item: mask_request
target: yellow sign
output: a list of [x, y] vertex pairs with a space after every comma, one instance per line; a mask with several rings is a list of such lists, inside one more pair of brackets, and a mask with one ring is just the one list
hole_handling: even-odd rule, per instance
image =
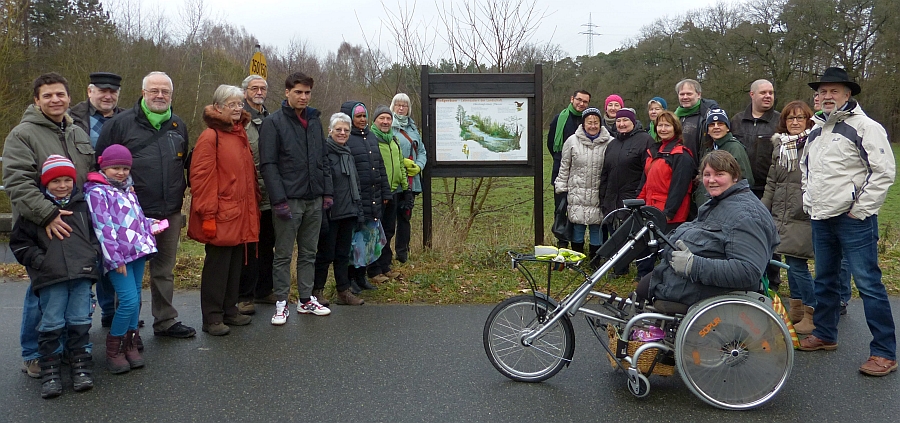
[[267, 67], [266, 60], [264, 56], [261, 52], [256, 52], [253, 56], [250, 63], [250, 74], [258, 75], [267, 80]]

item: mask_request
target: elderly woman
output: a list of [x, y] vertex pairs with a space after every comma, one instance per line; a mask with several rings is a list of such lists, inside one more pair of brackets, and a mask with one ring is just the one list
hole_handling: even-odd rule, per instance
[[258, 242], [260, 215], [258, 204], [260, 194], [256, 179], [256, 171], [245, 128], [250, 119], [250, 114], [243, 109], [243, 91], [236, 86], [220, 85], [214, 93], [213, 104], [205, 107], [203, 116], [208, 128], [201, 133], [194, 149], [190, 168], [191, 202], [188, 236], [205, 245], [206, 255], [202, 272], [200, 293], [203, 331], [216, 336], [227, 335], [230, 331], [229, 325], [239, 326], [249, 324], [252, 317], [238, 313], [237, 303], [242, 266], [248, 253], [248, 243]]
[[807, 261], [814, 258], [810, 217], [803, 211], [801, 183], [801, 173], [798, 163], [799, 157], [814, 123], [811, 119], [813, 112], [804, 101], [792, 101], [786, 105], [781, 114], [772, 141], [774, 145], [772, 163], [767, 175], [767, 181], [762, 202], [771, 212], [777, 227], [781, 242], [774, 253], [785, 256], [785, 261], [790, 267], [787, 273], [790, 290], [790, 316], [797, 334], [810, 334], [815, 327], [813, 323], [813, 311], [816, 305], [812, 280]]
[[572, 243], [572, 249], [580, 252], [584, 250], [585, 230], [590, 229], [590, 251], [591, 255], [601, 246], [600, 225], [603, 217], [600, 211], [600, 199], [599, 194], [600, 176], [608, 143], [612, 138], [602, 123], [602, 116], [600, 110], [588, 107], [582, 114], [583, 124], [578, 127], [573, 135], [566, 140], [563, 147], [559, 174], [554, 183], [556, 193], [567, 193], [567, 215], [570, 222], [574, 224]]
[[362, 213], [359, 180], [351, 150], [346, 144], [349, 138], [352, 118], [343, 113], [336, 113], [331, 116], [326, 144], [332, 177], [334, 202], [331, 208], [324, 213], [316, 256], [314, 283], [312, 293], [324, 307], [329, 305], [323, 293], [328, 273], [328, 266], [333, 265], [335, 283], [338, 296], [336, 303], [342, 305], [361, 305], [365, 302], [352, 293], [348, 267], [350, 262], [351, 243], [354, 229], [364, 218]]
[[678, 249], [666, 246], [660, 255], [665, 259], [656, 266], [651, 274], [644, 277], [639, 284], [637, 294], [642, 298], [670, 301], [689, 305], [709, 297], [736, 290], [756, 291], [760, 289], [760, 281], [779, 239], [774, 222], [769, 212], [750, 190], [747, 180], [742, 178], [740, 166], [731, 154], [725, 151], [713, 151], [704, 157], [701, 163], [702, 182], [711, 198], [699, 210], [697, 219], [679, 226], [669, 237]]
[[398, 212], [395, 242], [395, 251], [396, 259], [401, 263], [408, 261], [411, 232], [410, 220], [416, 196], [422, 192], [421, 178], [420, 174], [427, 161], [425, 146], [418, 128], [410, 115], [410, 99], [406, 93], [398, 93], [392, 99], [390, 107], [393, 114], [392, 131], [400, 146], [408, 177], [408, 185], [412, 195], [408, 193], [398, 206]]
[[649, 101], [647, 105], [648, 111], [648, 115], [650, 120], [648, 132], [655, 140], [657, 135], [655, 129], [656, 121], [659, 115], [662, 111], [667, 110], [667, 104], [666, 100], [661, 97], [654, 97]]

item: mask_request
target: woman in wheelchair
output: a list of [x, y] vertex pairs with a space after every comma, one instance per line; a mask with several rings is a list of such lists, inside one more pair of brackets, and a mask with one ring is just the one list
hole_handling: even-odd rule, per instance
[[702, 160], [700, 166], [701, 177], [710, 199], [699, 208], [697, 219], [679, 226], [669, 237], [678, 249], [667, 246], [661, 252], [661, 260], [651, 273], [643, 277], [637, 287], [638, 299], [661, 300], [689, 305], [709, 297], [737, 290], [761, 291], [761, 278], [779, 240], [776, 228], [770, 213], [750, 190], [746, 179], [742, 179], [739, 165], [731, 154], [721, 149], [709, 153]]

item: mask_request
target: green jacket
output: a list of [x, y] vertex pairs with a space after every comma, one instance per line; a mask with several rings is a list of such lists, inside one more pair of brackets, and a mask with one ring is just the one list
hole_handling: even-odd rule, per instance
[[409, 189], [406, 170], [403, 161], [403, 156], [397, 139], [394, 136], [389, 144], [380, 138], [376, 137], [381, 155], [382, 155], [387, 177], [391, 191], [395, 193]]
[[58, 207], [43, 195], [40, 183], [41, 166], [50, 155], [57, 154], [68, 158], [73, 161], [77, 172], [76, 185], [81, 189], [94, 162], [94, 150], [90, 143], [90, 138], [81, 128], [74, 124], [72, 118], [65, 114], [66, 128], [63, 132], [56, 124], [45, 117], [38, 107], [30, 104], [26, 109], [20, 124], [13, 128], [6, 138], [3, 150], [3, 183], [11, 202], [14, 222], [20, 216], [40, 226], [45, 226], [59, 214]]
[[[718, 140], [713, 140], [707, 135], [702, 149], [703, 153], [696, 158], [698, 164], [705, 155], [715, 149], [727, 151], [733, 155], [738, 163], [741, 170], [742, 179], [746, 179], [752, 188], [754, 185], [754, 179], [748, 155], [745, 147], [738, 140], [734, 138], [732, 133], [728, 132], [725, 136]], [[700, 176], [700, 180], [697, 188], [693, 194], [693, 201], [698, 207], [705, 203], [709, 198], [705, 187], [702, 182], [702, 169], [699, 170]]]

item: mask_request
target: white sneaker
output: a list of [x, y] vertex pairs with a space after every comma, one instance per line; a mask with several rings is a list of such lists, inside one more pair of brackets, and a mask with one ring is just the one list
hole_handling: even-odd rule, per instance
[[286, 301], [276, 301], [276, 314], [272, 317], [271, 322], [272, 325], [284, 325], [286, 322], [289, 315], [289, 309]]
[[320, 304], [315, 296], [311, 296], [311, 299], [307, 303], [301, 304], [298, 301], [297, 312], [303, 314], [313, 314], [319, 316], [325, 316], [331, 313], [330, 309]]

